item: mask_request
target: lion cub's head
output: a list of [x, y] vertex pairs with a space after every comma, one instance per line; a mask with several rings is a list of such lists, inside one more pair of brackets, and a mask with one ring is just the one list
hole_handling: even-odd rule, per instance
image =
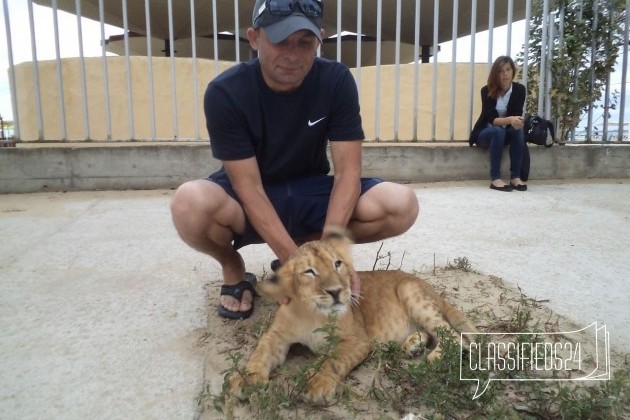
[[350, 246], [352, 242], [342, 229], [337, 229], [329, 233], [326, 240], [311, 241], [303, 244], [289, 260], [278, 269], [274, 276], [258, 284], [257, 290], [261, 295], [280, 301], [289, 298], [293, 302], [324, 314], [328, 315], [332, 312], [344, 313], [349, 307], [351, 302], [350, 271], [352, 267], [350, 255]]

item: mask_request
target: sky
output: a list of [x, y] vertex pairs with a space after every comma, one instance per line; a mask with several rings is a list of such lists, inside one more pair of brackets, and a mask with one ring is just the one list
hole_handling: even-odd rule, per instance
[[[29, 29], [28, 1], [22, 0], [0, 0], [0, 6], [4, 1], [8, 3], [13, 49], [13, 60], [15, 65], [32, 60], [31, 37]], [[53, 16], [51, 8], [33, 4], [35, 35], [38, 60], [55, 59], [55, 50]], [[0, 7], [0, 20], [2, 28], [0, 34], [0, 97], [0, 115], [6, 120], [12, 120], [12, 111], [7, 70], [9, 66], [8, 51], [3, 7]], [[58, 25], [60, 32], [60, 57], [78, 57], [79, 51], [76, 16], [59, 10], [58, 15]], [[82, 22], [84, 56], [101, 56], [100, 36], [101, 24], [83, 17]], [[455, 46], [452, 42], [440, 44], [439, 62], [451, 62], [453, 48], [456, 48], [456, 62], [470, 62], [470, 36], [458, 39]], [[493, 59], [506, 53], [508, 43], [503, 44], [500, 40], [507, 40], [506, 26], [495, 28], [493, 33], [494, 47], [491, 55]], [[513, 24], [512, 29], [511, 55], [515, 57], [520, 50], [524, 41], [525, 23], [521, 21]], [[476, 35], [475, 62], [483, 62], [488, 60], [488, 31]], [[611, 75], [611, 90], [621, 91], [621, 58], [618, 64], [618, 70]], [[104, 24], [105, 37], [123, 34], [122, 29]], [[627, 85], [625, 123], [630, 125], [630, 86]], [[618, 111], [612, 111], [612, 122], [618, 122], [619, 116]], [[594, 118], [594, 124], [602, 122], [601, 110]], [[581, 125], [586, 126], [586, 115]], [[616, 124], [610, 127], [616, 130]], [[626, 83], [630, 83], [629, 76]]]

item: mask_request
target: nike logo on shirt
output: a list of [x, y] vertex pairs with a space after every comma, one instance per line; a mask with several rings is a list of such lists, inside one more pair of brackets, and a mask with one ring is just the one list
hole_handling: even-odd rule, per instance
[[327, 117], [323, 117], [315, 121], [308, 120], [308, 126], [311, 127], [315, 125], [325, 119]]

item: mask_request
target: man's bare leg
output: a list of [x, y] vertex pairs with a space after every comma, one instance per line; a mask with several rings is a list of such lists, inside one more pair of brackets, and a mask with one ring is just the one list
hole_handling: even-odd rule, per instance
[[419, 213], [419, 205], [417, 197], [412, 189], [404, 185], [388, 182], [383, 182], [371, 188], [360, 197], [348, 227], [352, 234], [356, 243], [368, 243], [396, 236], [406, 232], [415, 222]]
[[[204, 180], [198, 180], [185, 183], [179, 187], [174, 196], [171, 205], [172, 218], [176, 229], [180, 236], [188, 245], [197, 250], [208, 255], [218, 261], [222, 268], [223, 279], [225, 285], [236, 285], [245, 278], [245, 264], [240, 254], [232, 248], [232, 243], [234, 232], [244, 232], [246, 221], [244, 212], [239, 204], [233, 199], [218, 185], [212, 182]], [[227, 310], [245, 312], [251, 308], [253, 296], [249, 291], [245, 291], [240, 302], [232, 296], [221, 296], [220, 304]]]

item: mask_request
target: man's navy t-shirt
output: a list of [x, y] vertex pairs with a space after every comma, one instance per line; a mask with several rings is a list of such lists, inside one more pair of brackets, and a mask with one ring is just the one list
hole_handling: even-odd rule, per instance
[[295, 178], [327, 173], [331, 170], [326, 154], [327, 141], [364, 140], [364, 135], [361, 123], [358, 94], [355, 82], [347, 67], [337, 62], [316, 58], [313, 67], [298, 89], [290, 93], [277, 93], [268, 88], [263, 79], [258, 59], [237, 65], [221, 74], [209, 84], [204, 97], [204, 108], [213, 156], [220, 160], [236, 160], [256, 157], [260, 170], [263, 183], [275, 183]]

